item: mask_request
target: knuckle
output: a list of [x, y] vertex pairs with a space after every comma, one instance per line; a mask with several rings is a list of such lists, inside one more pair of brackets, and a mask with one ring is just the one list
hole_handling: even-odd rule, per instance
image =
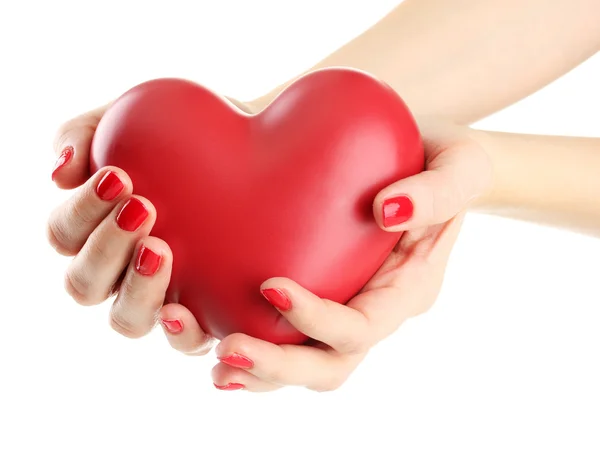
[[147, 332], [146, 330], [141, 328], [119, 314], [112, 314], [110, 317], [110, 325], [112, 329], [123, 336], [133, 339], [139, 338], [145, 335]]
[[[113, 259], [108, 255], [105, 247], [103, 242], [96, 237], [91, 237], [88, 241], [86, 245], [86, 255], [92, 258], [95, 263], [101, 265], [110, 263]], [[122, 281], [122, 287], [131, 290], [131, 282]]]
[[154, 310], [144, 303], [144, 299], [141, 295], [132, 278], [126, 276], [121, 278], [112, 285], [113, 292], [118, 283], [119, 286], [116, 299], [112, 307], [110, 318], [110, 324], [113, 330], [126, 337], [131, 338], [139, 338], [149, 333], [154, 327], [158, 320], [158, 311]]
[[71, 240], [66, 229], [62, 223], [51, 219], [48, 223], [46, 229], [46, 237], [51, 246], [60, 254], [66, 256], [72, 256], [76, 254], [78, 250], [70, 244]]
[[79, 304], [85, 306], [89, 306], [97, 304], [97, 300], [90, 296], [89, 282], [82, 277], [80, 273], [71, 271], [66, 271], [64, 279], [64, 284], [66, 292]]
[[93, 211], [85, 202], [84, 198], [78, 200], [72, 204], [71, 211], [70, 213], [73, 221], [76, 224], [80, 227], [95, 223], [97, 220], [96, 216]]

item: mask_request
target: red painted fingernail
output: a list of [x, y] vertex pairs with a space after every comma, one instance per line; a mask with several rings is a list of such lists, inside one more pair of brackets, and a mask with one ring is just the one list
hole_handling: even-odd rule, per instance
[[242, 384], [238, 383], [229, 383], [225, 385], [218, 385], [215, 383], [213, 383], [216, 388], [220, 390], [230, 391], [235, 390], [243, 389], [246, 387]]
[[160, 265], [162, 257], [145, 246], [143, 244], [139, 249], [135, 267], [137, 271], [141, 274], [145, 276], [150, 276], [154, 275], [157, 271]]
[[233, 367], [248, 369], [248, 368], [252, 368], [254, 364], [252, 360], [242, 355], [235, 353], [232, 354], [225, 357], [219, 358], [220, 361]]
[[74, 153], [74, 148], [71, 146], [66, 146], [62, 151], [56, 162], [52, 172], [52, 180], [53, 182], [58, 171], [68, 163], [71, 159]]
[[108, 201], [112, 200], [118, 196], [122, 192], [124, 185], [116, 173], [112, 171], [108, 171], [102, 178], [98, 184], [96, 190], [97, 195], [103, 200]]
[[120, 228], [126, 231], [132, 232], [138, 229], [149, 215], [148, 211], [142, 202], [136, 198], [131, 198], [123, 207], [117, 216], [116, 221]]
[[272, 288], [269, 288], [261, 290], [262, 295], [276, 308], [283, 311], [287, 311], [291, 309], [292, 305], [290, 300], [282, 290]]
[[161, 322], [168, 332], [172, 334], [177, 334], [183, 331], [183, 325], [181, 321], [176, 319], [173, 320], [169, 319], [161, 319]]
[[383, 205], [383, 221], [384, 227], [390, 227], [398, 225], [407, 221], [413, 216], [414, 208], [413, 201], [407, 196], [403, 195], [384, 200]]

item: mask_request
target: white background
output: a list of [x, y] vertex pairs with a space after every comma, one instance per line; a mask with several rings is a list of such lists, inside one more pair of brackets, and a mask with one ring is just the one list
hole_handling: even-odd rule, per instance
[[[210, 376], [215, 357], [187, 358], [171, 350], [159, 329], [144, 339], [132, 341], [119, 336], [108, 327], [108, 304], [93, 308], [78, 307], [62, 290], [62, 274], [69, 260], [55, 254], [45, 241], [44, 226], [49, 211], [69, 194], [57, 190], [49, 179], [54, 160], [51, 145], [55, 129], [65, 119], [108, 101], [141, 81], [160, 76], [189, 77], [231, 96], [249, 100], [304, 70], [373, 23], [398, 2], [287, 1], [191, 2], [70, 2], [2, 2], [0, 9], [0, 144], [1, 148], [0, 199], [0, 285], [0, 451], [35, 451], [248, 450], [404, 450], [408, 451], [557, 450], [596, 451], [600, 449], [600, 330], [600, 241], [570, 233], [492, 217], [469, 216], [452, 258], [444, 289], [431, 312], [404, 325], [394, 337], [377, 347], [341, 390], [321, 395], [294, 388], [266, 395], [214, 390]], [[504, 131], [600, 136], [600, 56], [596, 56], [562, 79], [518, 104], [481, 122], [478, 126]]]

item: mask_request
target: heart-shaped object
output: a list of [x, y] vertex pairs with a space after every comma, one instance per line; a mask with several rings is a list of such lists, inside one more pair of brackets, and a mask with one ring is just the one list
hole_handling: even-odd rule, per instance
[[374, 222], [372, 202], [377, 192], [389, 184], [424, 170], [424, 153], [418, 128], [406, 105], [390, 87], [365, 72], [343, 68], [330, 68], [311, 72], [292, 84], [261, 112], [253, 115], [241, 111], [226, 99], [197, 84], [182, 79], [161, 79], [145, 82], [129, 90], [112, 104], [97, 127], [91, 148], [91, 172], [110, 164], [124, 169], [132, 179], [135, 193], [148, 198], [156, 206], [157, 218], [152, 234], [168, 242], [174, 254], [173, 269], [166, 300], [187, 306], [207, 333], [219, 339], [237, 331], [275, 343], [302, 343], [307, 339], [261, 296], [259, 286], [268, 278], [279, 276], [290, 278], [318, 295], [344, 304], [357, 293], [379, 268], [399, 239], [399, 234], [382, 231]]

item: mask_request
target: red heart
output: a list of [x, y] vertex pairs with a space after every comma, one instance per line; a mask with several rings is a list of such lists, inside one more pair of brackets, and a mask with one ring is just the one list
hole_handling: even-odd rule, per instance
[[153, 80], [134, 87], [113, 103], [97, 126], [91, 150], [91, 172], [110, 164], [122, 168], [131, 176], [135, 193], [147, 197], [157, 208], [157, 221], [151, 234], [166, 240], [173, 252], [174, 262], [167, 300], [187, 306], [207, 333], [219, 339], [237, 331], [276, 343], [302, 343], [307, 338], [294, 328], [260, 295], [259, 286], [266, 278], [287, 276], [322, 297], [344, 303], [354, 296], [378, 269], [399, 239], [399, 234], [381, 231], [373, 219], [372, 203], [376, 193], [390, 183], [423, 171], [424, 157], [420, 135], [412, 115], [398, 95], [385, 84], [362, 72], [341, 67], [311, 72], [295, 82], [260, 114], [248, 115], [205, 88], [189, 81], [174, 79]]

